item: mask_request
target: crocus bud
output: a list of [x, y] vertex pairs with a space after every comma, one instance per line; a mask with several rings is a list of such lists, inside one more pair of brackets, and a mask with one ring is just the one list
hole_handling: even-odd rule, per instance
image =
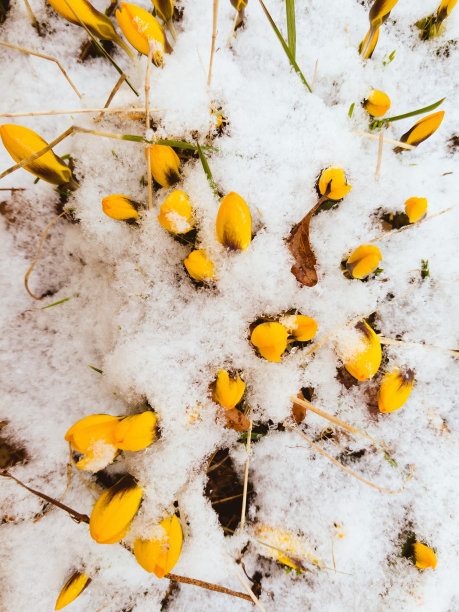
[[65, 438], [77, 452], [87, 456], [81, 459], [76, 464], [79, 469], [94, 472], [98, 471], [111, 463], [117, 454], [117, 447], [114, 442], [114, 434], [115, 428], [118, 422], [118, 417], [104, 414], [96, 414], [81, 419], [70, 428], [65, 435]]
[[367, 99], [365, 99], [363, 104], [365, 109], [371, 116], [376, 117], [382, 117], [389, 109], [391, 105], [390, 98], [383, 92], [379, 90], [371, 90], [371, 91]]
[[308, 564], [314, 564], [320, 566], [319, 560], [313, 554], [304, 541], [294, 534], [279, 529], [264, 525], [260, 525], [255, 529], [254, 536], [256, 541], [263, 545], [258, 549], [263, 556], [267, 556], [297, 571], [304, 571]]
[[396, 411], [403, 406], [410, 396], [414, 381], [414, 372], [409, 369], [404, 370], [394, 369], [391, 373], [387, 373], [383, 378], [378, 393], [378, 405], [380, 412], [385, 413]]
[[152, 443], [155, 437], [155, 429], [157, 418], [155, 414], [151, 411], [147, 411], [131, 416], [119, 417], [114, 429], [114, 434], [113, 438], [115, 446], [119, 449], [130, 451], [138, 451], [146, 448]]
[[316, 335], [318, 324], [313, 318], [303, 315], [288, 315], [281, 318], [280, 323], [286, 327], [289, 334], [293, 336], [297, 341], [306, 342], [312, 339]]
[[164, 52], [168, 53], [172, 50], [168, 42], [163, 29], [159, 22], [154, 16], [144, 9], [130, 3], [120, 2], [121, 10], [116, 10], [116, 17], [121, 30], [131, 45], [138, 51], [143, 54], [148, 56], [151, 43], [154, 50], [152, 59], [156, 66], [162, 65]]
[[96, 37], [105, 40], [111, 40], [121, 46], [131, 59], [134, 59], [134, 55], [125, 42], [118, 36], [110, 19], [104, 14], [95, 9], [87, 0], [67, 0], [70, 8], [64, 0], [48, 0], [49, 4], [65, 19], [69, 22], [76, 25], [81, 26], [80, 20], [90, 31]]
[[175, 190], [165, 200], [160, 209], [160, 214], [158, 217], [158, 221], [165, 229], [174, 234], [183, 234], [189, 232], [194, 226], [195, 222], [193, 216], [193, 211], [187, 194], [180, 190]]
[[451, 12], [455, 6], [458, 0], [443, 0], [437, 10], [437, 15], [436, 20], [439, 25]]
[[281, 357], [287, 347], [288, 333], [287, 329], [280, 323], [276, 322], [266, 322], [260, 324], [255, 327], [251, 335], [251, 343], [257, 348], [260, 355], [269, 361], [276, 362], [281, 362]]
[[174, 10], [174, 4], [173, 0], [151, 0], [155, 8], [156, 14], [165, 22], [169, 21], [172, 18]]
[[122, 540], [125, 536], [135, 515], [139, 509], [142, 498], [142, 489], [138, 486], [136, 481], [131, 475], [127, 474], [120, 479], [117, 483], [102, 493], [95, 505], [91, 514], [89, 526], [91, 537], [97, 542], [101, 544], [109, 544], [116, 543]]
[[363, 279], [378, 268], [379, 262], [383, 259], [380, 251], [375, 245], [361, 245], [351, 254], [346, 263], [346, 268], [353, 277], [357, 279]]
[[347, 371], [357, 380], [362, 381], [372, 377], [378, 370], [381, 362], [382, 354], [380, 342], [376, 334], [370, 326], [364, 321], [356, 324], [353, 330], [346, 329], [339, 337], [338, 342], [337, 351], [342, 360]]
[[150, 168], [152, 176], [157, 183], [163, 187], [170, 187], [180, 179], [180, 159], [173, 149], [167, 145], [150, 145]]
[[371, 8], [369, 13], [369, 17], [370, 23], [372, 27], [379, 27], [389, 16], [389, 14], [393, 7], [397, 4], [398, 0], [375, 0]]
[[[5, 124], [0, 127], [0, 136], [5, 147], [15, 162], [18, 163], [37, 153], [48, 145], [44, 139], [31, 129], [19, 125], [11, 124]], [[69, 167], [57, 156], [50, 150], [30, 163], [23, 168], [45, 181], [57, 185], [68, 183], [72, 178], [72, 173]]]
[[75, 572], [64, 585], [57, 599], [55, 606], [55, 611], [60, 610], [76, 599], [91, 582], [91, 578], [87, 574], [79, 572]]
[[102, 208], [104, 213], [109, 217], [116, 220], [126, 221], [131, 223], [136, 221], [139, 216], [138, 211], [141, 206], [141, 204], [122, 194], [113, 194], [102, 199]]
[[427, 546], [419, 542], [415, 542], [413, 545], [415, 562], [416, 566], [421, 569], [431, 568], [434, 569], [437, 564], [437, 559], [434, 551]]
[[232, 409], [240, 402], [245, 390], [245, 383], [239, 376], [231, 378], [226, 370], [222, 369], [218, 373], [213, 392], [213, 399], [222, 406], [228, 409]]
[[[407, 132], [401, 136], [400, 141], [414, 146], [418, 146], [422, 142], [431, 136], [439, 127], [444, 117], [445, 111], [440, 111], [424, 117], [420, 120]], [[397, 147], [393, 150], [398, 153], [405, 149], [401, 147]]]
[[425, 217], [427, 212], [427, 200], [428, 199], [424, 198], [413, 197], [408, 199], [405, 203], [405, 210], [408, 217], [410, 223], [415, 223]]
[[373, 53], [379, 38], [379, 28], [373, 29], [370, 28], [366, 35], [364, 39], [360, 44], [359, 49], [359, 53], [363, 55], [363, 59], [370, 59]]
[[230, 0], [232, 6], [239, 12], [240, 12], [246, 8], [247, 4], [247, 0]]
[[251, 241], [252, 227], [252, 220], [250, 211], [245, 201], [241, 196], [234, 192], [230, 192], [222, 200], [217, 214], [216, 225], [217, 239], [222, 245], [231, 250], [243, 250], [247, 249]]
[[326, 195], [331, 200], [339, 200], [345, 197], [346, 194], [351, 190], [352, 186], [347, 184], [344, 169], [333, 167], [328, 167], [327, 169], [323, 170], [320, 176], [318, 184], [320, 195]]
[[198, 282], [203, 282], [210, 279], [213, 279], [215, 276], [213, 263], [207, 258], [205, 251], [201, 250], [193, 250], [184, 261], [184, 264], [187, 271], [191, 278]]
[[139, 538], [135, 540], [134, 547], [134, 554], [137, 561], [147, 572], [154, 573], [158, 578], [162, 578], [172, 570], [176, 564], [180, 556], [183, 537], [180, 522], [175, 514], [172, 517], [164, 519], [158, 526], [158, 535], [148, 540]]

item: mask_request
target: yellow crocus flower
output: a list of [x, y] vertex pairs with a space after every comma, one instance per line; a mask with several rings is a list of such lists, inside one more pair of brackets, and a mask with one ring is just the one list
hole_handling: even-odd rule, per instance
[[331, 200], [341, 200], [351, 190], [352, 186], [347, 183], [344, 171], [340, 168], [330, 166], [321, 172], [318, 183], [319, 192], [321, 196], [325, 195], [328, 189], [327, 197]]
[[441, 23], [451, 12], [455, 6], [458, 0], [443, 0], [437, 10], [437, 24]]
[[408, 399], [411, 393], [414, 381], [414, 373], [411, 369], [404, 370], [394, 369], [391, 373], [387, 373], [383, 378], [378, 393], [378, 405], [380, 412], [385, 413], [396, 411], [403, 406]]
[[419, 542], [415, 542], [413, 545], [415, 561], [416, 566], [421, 569], [431, 568], [434, 569], [437, 564], [437, 559], [435, 554], [433, 550], [427, 546]]
[[389, 16], [389, 14], [393, 7], [397, 4], [398, 0], [375, 0], [370, 10], [369, 14], [369, 18], [371, 27], [379, 27]]
[[130, 451], [137, 451], [142, 450], [149, 446], [153, 441], [155, 437], [155, 429], [157, 418], [155, 414], [151, 411], [144, 411], [143, 413], [123, 417], [119, 417], [114, 429], [113, 440], [115, 445], [118, 449]]
[[234, 192], [231, 192], [222, 199], [218, 212], [216, 222], [216, 227], [217, 239], [222, 245], [231, 250], [244, 250], [248, 248], [252, 238], [252, 220], [250, 211], [245, 201], [241, 196]]
[[413, 197], [408, 199], [405, 203], [405, 211], [408, 217], [410, 223], [415, 223], [425, 217], [427, 212], [427, 200], [428, 199], [424, 198]]
[[139, 215], [138, 211], [141, 205], [141, 204], [122, 194], [113, 194], [102, 199], [102, 208], [104, 213], [111, 218], [116, 220], [120, 220], [128, 222], [134, 222], [138, 220]]
[[383, 92], [379, 90], [371, 90], [370, 94], [363, 104], [366, 111], [373, 117], [381, 117], [390, 109], [391, 103], [389, 96]]
[[90, 583], [91, 579], [87, 574], [79, 572], [75, 572], [65, 584], [58, 597], [55, 606], [55, 611], [60, 610], [76, 599]]
[[139, 538], [135, 540], [134, 547], [134, 554], [137, 561], [147, 572], [154, 573], [158, 578], [162, 578], [172, 570], [176, 564], [180, 556], [182, 545], [183, 536], [180, 522], [175, 514], [174, 516], [165, 519], [159, 523], [161, 534], [148, 540]]
[[346, 263], [346, 268], [353, 277], [357, 279], [363, 279], [375, 270], [377, 269], [382, 257], [380, 250], [375, 245], [361, 245], [351, 254]]
[[184, 234], [193, 229], [195, 223], [193, 215], [193, 210], [188, 195], [181, 190], [175, 190], [165, 200], [160, 209], [160, 215], [157, 217], [159, 222], [165, 229], [174, 234]]
[[114, 443], [114, 434], [115, 428], [118, 422], [118, 417], [104, 414], [96, 414], [81, 419], [70, 428], [65, 435], [65, 438], [77, 452], [86, 455], [84, 458], [80, 459], [76, 465], [80, 469], [93, 472], [99, 471], [105, 467], [113, 461], [118, 451], [117, 447]]
[[[400, 141], [414, 146], [418, 146], [422, 142], [431, 136], [439, 127], [445, 115], [445, 111], [440, 111], [424, 117], [420, 120], [409, 130], [401, 136]], [[397, 147], [393, 150], [398, 153], [405, 149]]]
[[245, 383], [239, 376], [235, 377], [230, 377], [228, 372], [222, 368], [218, 373], [213, 392], [213, 399], [222, 406], [227, 409], [233, 409], [241, 400], [245, 390]]
[[276, 362], [281, 362], [281, 357], [287, 347], [288, 335], [287, 329], [280, 322], [265, 322], [256, 326], [252, 332], [251, 337], [252, 344], [257, 348], [260, 355], [269, 361]]
[[156, 182], [163, 187], [170, 187], [180, 179], [180, 159], [173, 149], [167, 145], [150, 145], [150, 170], [153, 177]]
[[281, 318], [280, 323], [286, 327], [289, 334], [293, 336], [295, 340], [302, 342], [306, 342], [312, 339], [316, 334], [318, 326], [317, 322], [313, 318], [303, 315], [288, 315]]
[[357, 380], [362, 381], [372, 377], [378, 370], [381, 363], [382, 354], [381, 345], [378, 337], [372, 328], [364, 321], [356, 324], [354, 329], [350, 338], [345, 334], [343, 338], [338, 343], [337, 349], [338, 353], [342, 359], [346, 370]]
[[126, 474], [114, 485], [102, 493], [94, 506], [90, 519], [89, 525], [91, 537], [97, 542], [101, 544], [109, 544], [116, 543], [122, 540], [125, 536], [135, 515], [139, 509], [143, 494], [135, 479], [131, 475]]
[[359, 49], [359, 53], [363, 55], [363, 59], [370, 59], [373, 53], [379, 38], [379, 28], [373, 29], [370, 28], [366, 35], [364, 39], [360, 44]]
[[[44, 139], [31, 129], [19, 125], [11, 124], [5, 124], [0, 127], [0, 136], [5, 147], [15, 162], [18, 163], [37, 153], [48, 145]], [[25, 166], [23, 168], [41, 179], [52, 184], [59, 185], [66, 183], [72, 180], [72, 172], [62, 159], [57, 156], [50, 150]]]
[[203, 282], [209, 279], [213, 279], [215, 276], [213, 263], [207, 258], [205, 251], [201, 250], [193, 250], [184, 261], [184, 264], [187, 271], [191, 278], [198, 282]]
[[168, 42], [163, 29], [158, 20], [150, 13], [144, 9], [133, 4], [120, 2], [121, 10], [116, 10], [116, 17], [121, 30], [131, 45], [138, 51], [143, 54], [148, 56], [151, 43], [154, 50], [152, 59], [156, 66], [162, 65], [164, 52], [169, 53], [172, 49]]

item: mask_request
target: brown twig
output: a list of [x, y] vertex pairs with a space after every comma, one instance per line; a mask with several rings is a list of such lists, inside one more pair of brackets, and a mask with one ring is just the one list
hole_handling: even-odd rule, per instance
[[27, 49], [2, 41], [0, 41], [0, 45], [31, 55], [39, 57], [56, 63], [66, 79], [80, 99], [82, 98], [81, 94], [73, 83], [60, 63], [56, 58], [46, 55]]
[[317, 445], [306, 437], [305, 435], [296, 428], [290, 425], [286, 422], [282, 422], [284, 426], [294, 432], [301, 437], [318, 452], [324, 456], [347, 473], [367, 485], [380, 491], [391, 495], [403, 492], [408, 481], [410, 480], [414, 473], [414, 466], [410, 465], [410, 472], [406, 478], [401, 488], [397, 490], [389, 490], [374, 484], [360, 476], [342, 464]]
[[428, 344], [425, 344], [421, 342], [415, 342], [391, 339], [378, 334], [378, 338], [381, 344], [386, 345], [395, 345], [416, 346], [425, 348], [429, 349], [445, 351], [451, 353], [456, 357], [459, 357], [459, 351], [457, 350], [447, 348]]
[[[411, 150], [415, 148], [415, 146], [399, 141], [387, 138], [383, 138], [383, 142], [389, 144]], [[358, 130], [354, 130], [353, 133], [366, 138], [375, 140], [379, 140], [380, 136], [372, 134]]]
[[209, 87], [211, 83], [212, 71], [213, 60], [215, 49], [215, 45], [217, 28], [217, 24], [218, 8], [219, 0], [213, 0], [213, 21], [212, 38], [210, 59], [208, 77], [207, 84]]
[[[72, 473], [73, 460], [71, 444], [69, 442], [69, 458], [66, 471], [67, 473], [67, 482], [66, 487], [63, 493], [58, 500], [61, 503], [67, 493], [71, 483]], [[43, 518], [56, 507], [54, 504], [43, 513], [33, 520], [33, 524], [39, 521]]]
[[[145, 120], [146, 138], [148, 138], [148, 131], [150, 128], [149, 99], [150, 87], [150, 77], [153, 52], [154, 51], [152, 42], [150, 41], [145, 80]], [[145, 148], [147, 164], [148, 201], [148, 209], [152, 210], [153, 205], [152, 194], [152, 181], [150, 161], [151, 161], [151, 149], [149, 144]]]
[[218, 585], [203, 581], [174, 574], [170, 573], [164, 575], [165, 577], [173, 581], [194, 585], [209, 590], [225, 594], [244, 599], [251, 602], [252, 598], [248, 595]]
[[247, 498], [248, 475], [249, 469], [250, 455], [251, 437], [253, 422], [251, 418], [249, 428], [247, 432], [247, 443], [246, 448], [247, 456], [245, 464], [244, 482], [243, 489], [243, 495], [242, 504], [240, 525], [241, 529], [244, 529], [245, 523], [246, 506]]
[[265, 608], [261, 604], [258, 599], [255, 595], [247, 582], [239, 571], [235, 565], [233, 560], [227, 555], [226, 555], [231, 562], [231, 568], [233, 572], [241, 584], [246, 590], [250, 599], [262, 612], [266, 612]]

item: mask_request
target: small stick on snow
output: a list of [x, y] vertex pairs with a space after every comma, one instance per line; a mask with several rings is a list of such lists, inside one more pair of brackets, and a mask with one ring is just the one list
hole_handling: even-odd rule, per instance
[[82, 96], [67, 74], [66, 72], [60, 63], [56, 58], [46, 55], [27, 49], [2, 41], [0, 41], [0, 45], [31, 55], [39, 57], [56, 63], [66, 79], [74, 90], [81, 100]]
[[314, 88], [315, 82], [316, 82], [317, 74], [319, 59], [317, 59], [315, 63], [315, 66], [312, 80], [311, 85], [311, 90], [315, 89]]
[[[56, 110], [42, 111], [28, 112], [6, 113], [0, 113], [0, 117], [17, 117], [40, 116], [62, 115], [85, 114], [98, 113], [102, 114], [107, 113], [123, 113], [134, 112], [145, 113], [145, 107], [108, 108], [106, 106], [103, 108], [75, 109], [65, 110]], [[161, 109], [149, 109], [149, 112], [156, 112]], [[96, 122], [99, 119], [95, 119]]]
[[31, 21], [32, 22], [32, 26], [36, 28], [38, 33], [40, 29], [40, 28], [39, 24], [34, 14], [28, 1], [29, 0], [24, 0], [25, 5]]
[[417, 346], [429, 349], [438, 350], [444, 351], [452, 353], [455, 357], [459, 357], [459, 351], [457, 350], [447, 348], [428, 344], [425, 344], [421, 342], [414, 342], [410, 341], [396, 340], [382, 336], [383, 335], [378, 335], [378, 338], [381, 344], [388, 345], [398, 345], [413, 346]]
[[397, 234], [408, 229], [415, 227], [425, 222], [435, 218], [448, 212], [452, 210], [456, 206], [452, 206], [439, 212], [435, 214], [420, 220], [414, 223], [411, 223], [398, 229], [393, 230], [385, 233], [369, 241], [372, 243], [380, 241], [395, 234]]
[[[145, 136], [148, 140], [148, 132], [150, 129], [149, 97], [150, 87], [150, 76], [153, 51], [153, 46], [152, 42], [149, 42], [149, 49], [146, 72], [145, 83], [145, 124], [146, 134]], [[152, 198], [152, 181], [150, 165], [151, 151], [150, 147], [148, 144], [145, 148], [146, 153], [147, 167], [148, 195], [148, 209], [152, 210], [153, 205]]]
[[241, 584], [246, 590], [250, 598], [253, 602], [262, 612], [266, 612], [266, 610], [259, 601], [255, 595], [247, 582], [235, 565], [233, 559], [227, 555], [225, 555], [231, 562], [231, 568], [233, 572]]
[[237, 10], [236, 13], [232, 26], [230, 34], [227, 40], [226, 47], [229, 47], [235, 32], [235, 30], [239, 16], [239, 12]]
[[[104, 106], [104, 109], [108, 109], [114, 97], [125, 80], [127, 75], [123, 72], [117, 81], [115, 85], [110, 93]], [[101, 112], [98, 117], [93, 120], [97, 123], [100, 120], [102, 116], [102, 112]]]
[[164, 577], [170, 580], [178, 582], [183, 583], [194, 585], [209, 590], [229, 595], [250, 601], [252, 601], [252, 597], [243, 593], [235, 591], [231, 589], [196, 579], [186, 577], [169, 573], [166, 573]]
[[[411, 150], [416, 148], [415, 146], [399, 141], [387, 138], [383, 138], [383, 142], [396, 146], [402, 147], [402, 148]], [[366, 138], [375, 140], [379, 140], [380, 136], [372, 134], [358, 130], [354, 130], [352, 133]]]
[[380, 131], [379, 137], [378, 154], [377, 163], [375, 171], [375, 180], [379, 179], [378, 178], [382, 160], [383, 147], [384, 139], [384, 134], [382, 130]]
[[283, 425], [301, 437], [317, 451], [327, 458], [343, 470], [363, 483], [382, 492], [392, 495], [403, 492], [408, 481], [410, 480], [414, 473], [414, 466], [410, 465], [410, 472], [403, 483], [402, 487], [397, 490], [389, 490], [374, 484], [360, 476], [346, 467], [309, 439], [301, 432], [296, 428], [290, 425], [286, 422], [283, 422]]
[[215, 46], [217, 27], [218, 5], [218, 0], [213, 0], [213, 24], [212, 37], [211, 50], [208, 76], [207, 85], [210, 86], [211, 82], [213, 58], [215, 50]]
[[[72, 449], [70, 442], [69, 443], [69, 459], [67, 465], [66, 471], [67, 475], [67, 482], [66, 487], [62, 495], [61, 495], [57, 501], [62, 502], [64, 498], [67, 493], [71, 483], [73, 462]], [[33, 520], [33, 523], [39, 522], [43, 518], [56, 507], [54, 504], [43, 513]]]
[[253, 420], [251, 418], [250, 421], [249, 428], [247, 432], [247, 443], [246, 448], [247, 456], [245, 466], [243, 494], [241, 516], [240, 526], [244, 530], [245, 522], [246, 507], [247, 497], [248, 476], [250, 457], [251, 434], [252, 432]]

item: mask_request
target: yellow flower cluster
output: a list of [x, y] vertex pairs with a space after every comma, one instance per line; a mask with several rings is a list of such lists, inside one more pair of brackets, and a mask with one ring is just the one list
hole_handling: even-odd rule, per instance
[[316, 321], [310, 317], [303, 315], [288, 315], [280, 318], [280, 321], [273, 321], [263, 322], [256, 325], [251, 334], [251, 342], [256, 348], [259, 354], [268, 361], [276, 362], [280, 362], [289, 342], [306, 342], [312, 339], [316, 334], [318, 325]]

